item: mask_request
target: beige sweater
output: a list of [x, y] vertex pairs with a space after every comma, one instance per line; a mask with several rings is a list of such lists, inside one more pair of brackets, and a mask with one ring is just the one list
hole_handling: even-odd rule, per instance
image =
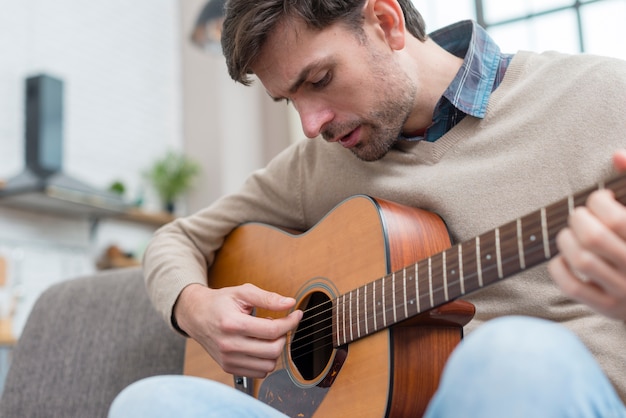
[[[455, 242], [464, 241], [594, 184], [612, 175], [611, 156], [616, 149], [626, 147], [626, 62], [589, 56], [571, 56], [554, 53], [539, 54], [520, 52], [514, 58], [501, 85], [492, 96], [484, 120], [468, 117], [436, 142], [401, 143], [379, 162], [362, 162], [341, 147], [318, 139], [302, 141], [285, 150], [264, 169], [253, 174], [237, 194], [225, 197], [199, 213], [176, 221], [160, 229], [147, 249], [144, 262], [145, 275], [151, 299], [166, 321], [170, 321], [173, 304], [181, 290], [190, 283], [205, 283], [206, 270], [226, 234], [242, 222], [255, 221], [302, 230], [308, 230], [345, 198], [357, 194], [365, 194], [437, 212], [446, 222]], [[485, 321], [498, 316], [516, 314], [544, 317], [561, 323], [576, 332], [595, 355], [617, 388], [622, 399], [626, 400], [626, 324], [608, 319], [564, 297], [549, 278], [544, 264], [466, 297], [477, 308], [476, 316], [465, 329], [470, 332]]]

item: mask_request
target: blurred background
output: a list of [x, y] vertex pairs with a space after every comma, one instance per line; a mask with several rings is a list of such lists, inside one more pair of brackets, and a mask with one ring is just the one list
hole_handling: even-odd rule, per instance
[[[44, 76], [61, 82], [61, 126], [52, 150], [42, 144], [42, 151], [55, 158], [53, 171], [94, 189], [94, 194], [113, 194], [114, 207], [79, 200], [59, 203], [59, 196], [40, 199], [36, 190], [37, 205], [0, 192], [0, 345], [10, 346], [18, 337], [32, 305], [43, 289], [58, 281], [94, 272], [98, 269], [138, 264], [146, 244], [155, 229], [174, 217], [188, 214], [237, 189], [252, 171], [265, 165], [272, 157], [290, 143], [303, 138], [297, 116], [291, 108], [272, 103], [258, 83], [250, 88], [235, 84], [227, 75], [224, 59], [210, 37], [218, 32], [210, 14], [201, 15], [207, 0], [0, 0], [0, 185], [7, 190], [28, 165], [26, 146], [26, 79]], [[458, 20], [475, 19], [490, 32], [506, 53], [519, 50], [579, 52], [609, 55], [626, 59], [626, 0], [415, 0], [431, 31]], [[149, 174], [163, 168], [155, 163], [174, 155], [185, 157], [196, 167], [188, 189], [177, 195], [169, 208]]]

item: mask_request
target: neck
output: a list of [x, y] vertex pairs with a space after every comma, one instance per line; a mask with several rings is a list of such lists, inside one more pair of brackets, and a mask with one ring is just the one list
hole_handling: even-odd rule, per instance
[[462, 65], [463, 59], [455, 56], [442, 48], [429, 38], [423, 42], [413, 38], [413, 42], [407, 43], [410, 56], [411, 64], [408, 68], [415, 82], [416, 88], [416, 95], [413, 109], [404, 127], [403, 132], [412, 132], [424, 130], [432, 123], [432, 118], [435, 107], [445, 91], [455, 77]]

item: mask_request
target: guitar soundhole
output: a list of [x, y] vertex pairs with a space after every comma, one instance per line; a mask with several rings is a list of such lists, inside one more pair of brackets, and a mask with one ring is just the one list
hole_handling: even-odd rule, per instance
[[332, 335], [332, 317], [330, 297], [321, 292], [312, 292], [299, 308], [305, 313], [292, 339], [290, 350], [292, 360], [303, 378], [307, 380], [313, 380], [322, 373], [330, 361], [333, 352]]

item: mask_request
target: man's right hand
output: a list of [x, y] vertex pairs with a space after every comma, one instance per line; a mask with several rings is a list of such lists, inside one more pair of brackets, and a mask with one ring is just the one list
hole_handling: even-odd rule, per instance
[[211, 289], [199, 284], [192, 284], [183, 289], [174, 308], [174, 313], [178, 326], [191, 337], [201, 344], [211, 356], [227, 373], [254, 378], [262, 378], [275, 369], [277, 361], [285, 344], [287, 333], [296, 328], [302, 316], [302, 312], [298, 310], [278, 319], [260, 318], [251, 315], [255, 307], [278, 312], [291, 309], [295, 304], [294, 299], [263, 290], [251, 284], [217, 289]]

